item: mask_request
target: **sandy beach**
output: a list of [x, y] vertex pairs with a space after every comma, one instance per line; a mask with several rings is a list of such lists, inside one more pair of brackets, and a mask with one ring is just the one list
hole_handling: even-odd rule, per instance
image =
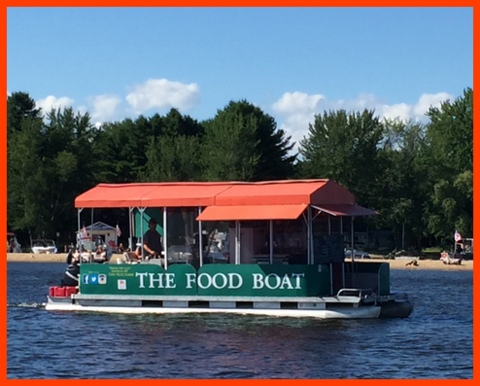
[[[361, 261], [366, 263], [371, 262], [388, 262], [391, 269], [398, 269], [419, 270], [423, 269], [436, 270], [473, 270], [473, 260], [463, 260], [461, 265], [447, 265], [439, 260], [420, 260], [415, 257], [410, 258], [405, 258], [394, 260], [389, 260], [374, 258], [376, 259], [366, 259]], [[58, 254], [43, 254], [21, 253], [7, 253], [7, 261], [16, 262], [65, 262], [66, 256], [64, 253]], [[416, 260], [418, 265], [406, 265], [413, 260]]]

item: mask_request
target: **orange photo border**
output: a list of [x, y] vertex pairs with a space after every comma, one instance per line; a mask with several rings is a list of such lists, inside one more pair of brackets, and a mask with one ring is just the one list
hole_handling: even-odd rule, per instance
[[[473, 8], [474, 21], [474, 48], [478, 47], [479, 35], [478, 21], [480, 10], [473, 0], [446, 1], [422, 0], [385, 1], [375, 0], [298, 0], [294, 1], [282, 0], [242, 0], [232, 1], [210, 0], [167, 0], [163, 1], [141, 0], [135, 1], [119, 0], [115, 1], [101, 0], [46, 0], [42, 1], [28, 0], [6, 0], [1, 9], [1, 18], [3, 27], [1, 31], [1, 51], [3, 56], [2, 65], [3, 74], [0, 87], [7, 91], [7, 70], [6, 66], [7, 44], [7, 8], [12, 7], [105, 7], [132, 6], [141, 7], [145, 6], [184, 7], [208, 6], [213, 7], [280, 7], [366, 7], [468, 7]], [[24, 384], [37, 384], [50, 385], [53, 381], [58, 385], [63, 382], [78, 384], [86, 383], [91, 384], [100, 383], [114, 386], [127, 385], [132, 380], [7, 380], [7, 323], [6, 319], [7, 299], [7, 268], [6, 254], [2, 260], [1, 279], [4, 284], [4, 293], [2, 299], [2, 305], [5, 311], [1, 319], [4, 330], [3, 340], [4, 344], [2, 367], [2, 377], [7, 383]], [[383, 383], [403, 385], [404, 380], [272, 380], [261, 380], [249, 379], [248, 383], [252, 385], [259, 384], [293, 384], [313, 385], [323, 381], [333, 385], [353, 384], [369, 385]], [[2, 188], [0, 192], [2, 204], [0, 215], [4, 220], [0, 222], [0, 231], [6, 234], [7, 202], [7, 191], [6, 166], [7, 158], [6, 151], [1, 154], [0, 168]], [[473, 380], [408, 380], [408, 383], [437, 386], [441, 384], [473, 384], [474, 379], [478, 379], [479, 372], [476, 363], [477, 345], [474, 338], [474, 361]], [[246, 380], [229, 380], [218, 379], [214, 380], [161, 380], [172, 385], [186, 385], [192, 382], [207, 385], [223, 385], [227, 384], [236, 385]], [[6, 138], [7, 129], [6, 102], [0, 105], [3, 131], [0, 137], [0, 146], [5, 149], [7, 145]], [[475, 269], [473, 273], [474, 279], [473, 295], [474, 309], [474, 320], [476, 320], [478, 297], [476, 293], [479, 287], [477, 275]], [[474, 198], [474, 238], [480, 241], [480, 233], [478, 225], [478, 203]], [[479, 154], [478, 136], [474, 129], [474, 154]], [[479, 104], [479, 99], [474, 98], [474, 116], [480, 113]], [[143, 384], [156, 384], [159, 380], [134, 380]], [[480, 191], [479, 179], [474, 177], [474, 192]], [[474, 49], [473, 55], [474, 61], [474, 74], [478, 58], [478, 50]], [[480, 157], [474, 157], [474, 171], [478, 169]], [[478, 323], [474, 323], [474, 336], [476, 335]], [[474, 75], [474, 81], [473, 90], [478, 82]], [[458, 358], [461, 366], [462, 358]]]

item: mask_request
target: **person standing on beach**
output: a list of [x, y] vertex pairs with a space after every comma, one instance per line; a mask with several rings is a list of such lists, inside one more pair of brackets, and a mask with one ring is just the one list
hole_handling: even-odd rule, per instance
[[16, 247], [14, 238], [12, 238], [10, 239], [9, 248], [9, 252], [12, 253], [15, 251], [15, 247]]
[[161, 237], [159, 233], [156, 229], [157, 224], [156, 219], [152, 217], [149, 222], [149, 230], [144, 234], [143, 239], [143, 247], [147, 254], [146, 259], [148, 260], [154, 258], [161, 258], [163, 253], [163, 249]]

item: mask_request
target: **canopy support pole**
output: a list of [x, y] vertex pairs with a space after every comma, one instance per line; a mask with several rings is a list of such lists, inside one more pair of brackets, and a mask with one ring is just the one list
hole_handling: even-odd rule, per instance
[[[93, 248], [93, 231], [94, 215], [94, 208], [91, 208], [91, 222], [90, 229], [91, 227], [90, 234], [90, 239], [92, 247], [92, 250]], [[91, 251], [94, 252], [93, 250]]]
[[351, 248], [352, 256], [351, 254], [352, 259], [352, 263], [353, 262], [355, 258], [354, 253], [354, 216], [352, 216], [351, 219]]
[[[199, 247], [198, 245], [199, 251], [199, 264], [201, 268], [203, 265], [203, 246], [202, 221], [200, 221], [202, 220], [198, 221], [198, 232], [199, 238], [198, 236], [199, 242]], [[202, 209], [199, 205], [198, 210], [198, 211], [199, 216], [202, 212]]]
[[237, 219], [235, 222], [235, 263], [236, 265], [240, 264], [240, 223]]
[[168, 260], [167, 252], [168, 248], [167, 235], [167, 207], [163, 207], [163, 238], [164, 258], [164, 267], [166, 271], [168, 266], [167, 260]]
[[273, 264], [273, 220], [269, 220], [269, 248], [270, 260], [270, 264]]
[[129, 247], [131, 252], [134, 252], [136, 248], [133, 247], [133, 236], [132, 231], [133, 233], [132, 226], [132, 215], [134, 208], [130, 207], [129, 208]]
[[312, 209], [310, 205], [309, 205], [307, 209], [307, 264], [313, 264], [312, 243]]
[[352, 268], [352, 287], [356, 288], [355, 287], [355, 266], [354, 262], [355, 262], [354, 243], [354, 216], [352, 216], [351, 219], [351, 248]]
[[141, 243], [140, 241], [141, 247], [141, 260], [144, 261], [144, 254], [143, 237], [144, 233], [143, 229], [143, 225], [144, 215], [145, 208], [142, 208], [138, 207], [140, 214], [141, 221], [140, 222], [140, 229], [141, 239], [140, 237]]
[[78, 248], [80, 249], [82, 244], [81, 231], [81, 212], [82, 212], [84, 208], [78, 208], [77, 211], [77, 223], [78, 227], [77, 240]]

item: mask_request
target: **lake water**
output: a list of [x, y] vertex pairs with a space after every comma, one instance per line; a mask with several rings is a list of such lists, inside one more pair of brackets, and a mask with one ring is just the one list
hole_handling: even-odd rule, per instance
[[362, 320], [326, 320], [227, 315], [136, 315], [48, 312], [44, 308], [49, 286], [58, 285], [65, 268], [64, 263], [30, 263], [8, 262], [7, 350], [7, 378], [12, 379], [78, 378], [87, 379], [128, 378], [234, 378], [354, 379], [358, 378], [401, 379], [461, 379], [473, 377], [473, 319], [472, 292], [473, 272], [466, 271], [392, 270], [391, 286], [394, 292], [406, 292], [412, 295], [416, 307], [408, 319]]

